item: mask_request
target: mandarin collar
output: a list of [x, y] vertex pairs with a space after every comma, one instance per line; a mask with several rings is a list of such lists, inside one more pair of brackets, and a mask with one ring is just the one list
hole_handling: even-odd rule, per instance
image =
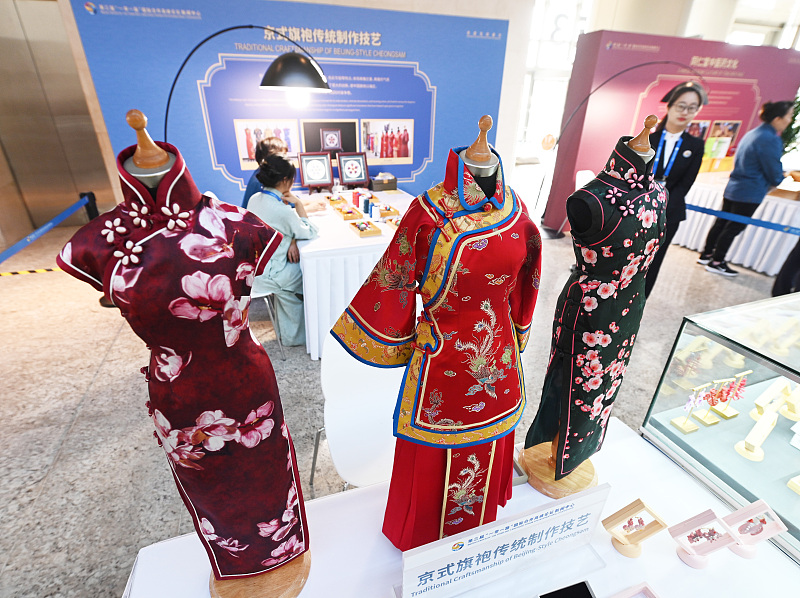
[[[156, 197], [154, 201], [148, 188], [135, 177], [125, 170], [123, 163], [134, 154], [137, 146], [133, 145], [121, 151], [117, 158], [117, 168], [119, 173], [124, 200], [128, 207], [148, 206], [153, 214], [158, 213], [160, 208], [167, 207], [176, 212], [192, 210], [202, 197], [193, 180], [179, 151], [171, 144], [165, 142], [155, 141], [156, 145], [170, 153], [174, 154], [176, 158], [175, 162], [159, 183], [156, 192]], [[177, 203], [178, 209], [173, 209]]]
[[619, 139], [604, 168], [604, 172], [617, 179], [628, 180], [632, 178], [631, 175], [635, 174], [638, 180], [642, 180], [646, 179], [650, 172], [654, 160], [652, 159], [647, 162], [636, 152], [627, 145], [627, 142], [633, 138], [632, 136], [624, 136]]
[[499, 209], [503, 207], [505, 196], [505, 188], [502, 161], [498, 153], [490, 147], [491, 152], [496, 155], [499, 161], [494, 196], [487, 198], [458, 154], [469, 146], [464, 146], [451, 149], [449, 153], [446, 168], [445, 178], [443, 183], [445, 192], [451, 195], [457, 195], [462, 208], [470, 213], [483, 209], [488, 200], [495, 208]]

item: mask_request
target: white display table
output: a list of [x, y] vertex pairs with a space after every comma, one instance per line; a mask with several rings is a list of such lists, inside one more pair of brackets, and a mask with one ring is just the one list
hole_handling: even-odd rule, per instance
[[[797, 242], [797, 236], [778, 231], [750, 225], [737, 236], [728, 253], [727, 261], [770, 275], [776, 275], [787, 256]], [[703, 249], [706, 237], [714, 221], [713, 216], [687, 209], [687, 218], [680, 226], [673, 240], [674, 243], [699, 252]], [[753, 218], [796, 227], [800, 225], [800, 201], [786, 199], [768, 194], [754, 214]], [[686, 197], [686, 203], [721, 211], [723, 198], [724, 184], [713, 184], [695, 183]]]
[[[313, 360], [319, 359], [323, 341], [332, 326], [350, 302], [387, 247], [395, 231], [383, 222], [378, 225], [384, 233], [378, 236], [360, 237], [348, 229], [349, 224], [330, 210], [320, 215], [310, 215], [310, 219], [319, 229], [318, 237], [310, 241], [298, 241], [303, 282], [306, 335], [306, 349]], [[380, 201], [396, 208], [403, 214], [414, 197], [400, 190], [388, 192], [375, 192]], [[321, 193], [315, 196], [322, 198]]]
[[[711, 555], [707, 569], [697, 570], [684, 565], [675, 553], [676, 544], [665, 530], [643, 543], [643, 555], [637, 559], [625, 558], [613, 549], [609, 534], [599, 525], [591, 544], [606, 566], [586, 572], [569, 555], [555, 558], [549, 566], [569, 581], [588, 580], [598, 598], [605, 598], [644, 581], [662, 598], [681, 598], [700, 596], [726, 596], [748, 598], [795, 595], [800, 587], [800, 568], [770, 543], [759, 544], [757, 557], [746, 561], [726, 549]], [[300, 596], [307, 598], [330, 596], [338, 598], [389, 597], [392, 586], [401, 583], [402, 556], [380, 532], [388, 487], [388, 482], [324, 497], [306, 503], [312, 560], [310, 576]], [[671, 526], [711, 507], [719, 517], [732, 511], [693, 478], [621, 422], [612, 417], [603, 450], [592, 458], [601, 483], [609, 482], [612, 490], [602, 516], [606, 517], [640, 497]], [[137, 557], [123, 598], [207, 598], [210, 569], [205, 552], [194, 533], [142, 548]], [[475, 592], [475, 596], [532, 597], [554, 588], [552, 575], [542, 575], [523, 587], [512, 578]], [[515, 487], [512, 500], [497, 515], [501, 519], [552, 501], [526, 485]], [[531, 566], [542, 567], [533, 555]]]

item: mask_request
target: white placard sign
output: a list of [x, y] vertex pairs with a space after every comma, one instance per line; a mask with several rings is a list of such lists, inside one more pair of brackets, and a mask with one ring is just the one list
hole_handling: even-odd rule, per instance
[[402, 598], [444, 598], [453, 596], [531, 565], [534, 558], [538, 561], [566, 550], [573, 550], [580, 545], [588, 544], [598, 523], [610, 489], [607, 483], [594, 488], [483, 526], [404, 552]]

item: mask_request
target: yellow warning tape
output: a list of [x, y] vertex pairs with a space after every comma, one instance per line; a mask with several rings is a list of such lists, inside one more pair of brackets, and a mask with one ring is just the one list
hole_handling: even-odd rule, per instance
[[11, 272], [0, 272], [0, 276], [9, 276], [25, 274], [41, 273], [45, 272], [62, 271], [61, 268], [56, 267], [54, 268], [50, 268], [27, 270]]

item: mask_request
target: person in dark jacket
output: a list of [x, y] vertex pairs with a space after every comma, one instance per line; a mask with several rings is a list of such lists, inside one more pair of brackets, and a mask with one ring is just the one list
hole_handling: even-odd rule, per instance
[[668, 199], [666, 211], [666, 230], [657, 252], [646, 274], [645, 295], [649, 297], [668, 248], [682, 221], [686, 219], [685, 197], [695, 181], [702, 163], [704, 144], [701, 139], [690, 134], [687, 129], [703, 105], [707, 104], [707, 95], [702, 86], [695, 82], [682, 82], [668, 92], [661, 101], [667, 103], [667, 113], [649, 137], [651, 147], [656, 148], [653, 167], [653, 172], [656, 179], [665, 182], [668, 193]]
[[[781, 163], [783, 148], [781, 133], [791, 124], [793, 115], [793, 101], [765, 102], [759, 114], [762, 124], [744, 135], [736, 150], [734, 167], [723, 194], [723, 211], [744, 216], [751, 217], [765, 197], [770, 187], [778, 186], [786, 176]], [[738, 275], [737, 271], [729, 267], [725, 261], [726, 255], [736, 236], [746, 228], [747, 224], [725, 219], [717, 218], [707, 236], [705, 246], [697, 261], [706, 266], [707, 271], [731, 277]]]

